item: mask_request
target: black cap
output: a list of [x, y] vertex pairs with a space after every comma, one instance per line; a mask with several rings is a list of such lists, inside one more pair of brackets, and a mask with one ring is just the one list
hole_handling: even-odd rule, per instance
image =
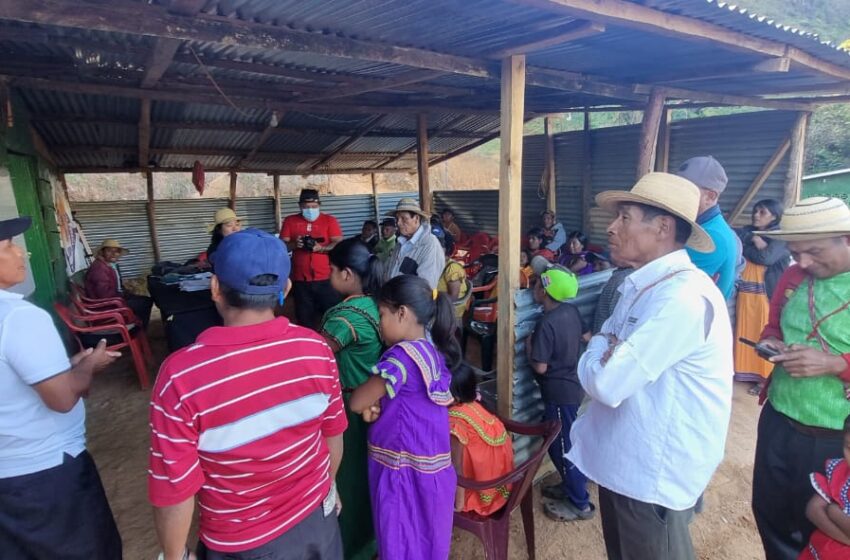
[[396, 227], [396, 221], [395, 219], [391, 217], [386, 217], [388, 218], [383, 219], [381, 223], [381, 226], [389, 226]]
[[299, 200], [299, 205], [307, 202], [320, 202], [319, 194], [316, 189], [302, 189], [300, 193]]
[[5, 240], [10, 239], [26, 231], [31, 225], [32, 219], [28, 216], [22, 216], [22, 217], [0, 221], [0, 240]]

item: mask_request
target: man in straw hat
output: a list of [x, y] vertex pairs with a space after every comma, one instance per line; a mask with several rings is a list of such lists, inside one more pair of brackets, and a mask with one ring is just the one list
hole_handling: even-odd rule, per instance
[[418, 202], [412, 198], [402, 198], [398, 203], [396, 209], [391, 213], [397, 222], [398, 236], [397, 243], [386, 263], [386, 280], [404, 274], [410, 274], [418, 276], [426, 280], [432, 288], [436, 288], [445, 263], [445, 255], [439, 240], [432, 234], [428, 215], [423, 212]]
[[617, 214], [607, 231], [613, 261], [635, 269], [620, 288], [621, 298], [579, 362], [578, 374], [582, 387], [591, 399], [584, 414], [579, 416], [571, 432], [573, 447], [567, 458], [590, 479], [598, 483], [603, 533], [609, 558], [635, 560], [686, 560], [695, 558], [688, 527], [696, 503], [722, 459], [731, 408], [733, 364], [731, 326], [724, 299], [709, 277], [692, 263], [684, 247], [712, 251], [714, 242], [696, 222], [700, 195], [697, 187], [681, 177], [665, 173], [648, 173], [629, 191], [609, 191], [598, 194], [595, 201], [603, 208]]
[[292, 278], [296, 318], [299, 324], [315, 330], [320, 320], [326, 311], [338, 302], [340, 298], [330, 285], [330, 262], [328, 254], [343, 237], [339, 222], [334, 216], [320, 211], [321, 202], [318, 191], [314, 189], [302, 189], [299, 198], [300, 213], [286, 216], [281, 227], [280, 237], [292, 252]]
[[31, 223], [29, 216], [0, 221], [0, 387], [0, 552], [2, 558], [84, 558], [94, 560], [121, 559], [122, 543], [95, 464], [86, 450], [85, 431], [85, 406], [82, 399], [88, 392], [94, 374], [115, 360], [121, 354], [107, 351], [106, 340], [70, 358], [49, 314], [8, 290], [26, 278], [25, 254], [11, 239], [27, 230]]
[[145, 329], [149, 323], [153, 300], [149, 297], [132, 294], [124, 291], [122, 276], [118, 262], [121, 257], [128, 254], [129, 250], [125, 248], [115, 239], [105, 239], [97, 250], [95, 259], [87, 270], [85, 278], [85, 290], [88, 297], [97, 299], [112, 298], [123, 298], [127, 305], [142, 322]]
[[846, 454], [842, 430], [850, 411], [845, 389], [850, 381], [850, 209], [838, 198], [815, 197], [802, 200], [783, 215], [778, 230], [763, 231], [756, 234], [785, 241], [796, 263], [786, 270], [779, 280], [772, 296], [769, 322], [762, 334], [762, 344], [781, 352], [769, 360], [775, 363], [767, 392], [767, 400], [760, 418], [753, 478], [753, 510], [768, 560], [796, 559], [814, 528], [810, 520], [828, 521], [835, 518], [832, 504], [816, 499], [807, 519], [807, 503], [814, 493], [808, 476], [813, 472], [822, 472], [826, 460]]

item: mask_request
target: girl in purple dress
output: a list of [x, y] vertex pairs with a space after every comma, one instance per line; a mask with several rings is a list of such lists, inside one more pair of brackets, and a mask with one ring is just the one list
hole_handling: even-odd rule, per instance
[[453, 401], [450, 391], [451, 369], [460, 363], [460, 351], [454, 332], [456, 323], [451, 303], [446, 295], [431, 289], [426, 281], [415, 276], [405, 275], [394, 278], [384, 285], [378, 298], [383, 340], [390, 346], [374, 369], [372, 377], [354, 391], [350, 400], [350, 410], [362, 414], [366, 422], [374, 422], [368, 433], [368, 463], [370, 492], [379, 557], [383, 560], [446, 560], [449, 555], [452, 530], [456, 474], [452, 464], [448, 410]]

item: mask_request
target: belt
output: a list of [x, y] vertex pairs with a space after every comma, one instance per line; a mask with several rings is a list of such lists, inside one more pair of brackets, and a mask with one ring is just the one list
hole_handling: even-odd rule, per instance
[[807, 436], [819, 438], [843, 438], [843, 431], [839, 430], [810, 426], [800, 423], [781, 413], [780, 413], [796, 431]]

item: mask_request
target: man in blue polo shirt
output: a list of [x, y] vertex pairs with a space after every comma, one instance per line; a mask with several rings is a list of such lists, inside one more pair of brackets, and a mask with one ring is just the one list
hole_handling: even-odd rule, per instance
[[11, 240], [31, 226], [30, 217], [0, 221], [0, 556], [5, 559], [60, 559], [114, 560], [122, 558], [122, 544], [94, 462], [85, 449], [85, 411], [82, 397], [87, 394], [94, 374], [121, 354], [106, 351], [106, 341], [69, 359], [64, 346], [49, 314], [8, 289], [26, 280], [24, 251]]
[[723, 217], [718, 202], [727, 185], [728, 180], [724, 169], [716, 159], [709, 155], [696, 157], [687, 160], [679, 168], [676, 174], [692, 182], [699, 188], [700, 193], [699, 214], [696, 222], [707, 232], [714, 242], [715, 250], [707, 253], [699, 252], [687, 247], [688, 253], [693, 263], [711, 277], [727, 300], [733, 296], [736, 277], [736, 267], [741, 255], [742, 249], [737, 236]]

